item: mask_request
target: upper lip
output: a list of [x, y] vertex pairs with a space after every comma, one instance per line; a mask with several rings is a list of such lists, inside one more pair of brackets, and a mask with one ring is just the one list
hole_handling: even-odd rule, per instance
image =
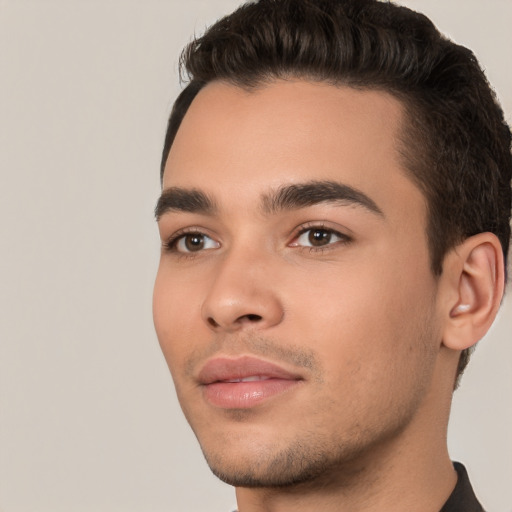
[[234, 381], [251, 377], [271, 378], [289, 380], [301, 380], [301, 376], [297, 373], [289, 371], [276, 364], [251, 356], [241, 356], [236, 358], [220, 357], [216, 357], [206, 362], [198, 374], [198, 380], [200, 384], [205, 385], [219, 382]]

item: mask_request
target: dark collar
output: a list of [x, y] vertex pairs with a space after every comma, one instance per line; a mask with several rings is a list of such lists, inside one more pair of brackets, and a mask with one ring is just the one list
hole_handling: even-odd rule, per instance
[[469, 480], [469, 478], [466, 470], [462, 464], [455, 462], [454, 467], [457, 473], [458, 477], [457, 483], [452, 493], [443, 507], [440, 512], [485, 512], [475, 495]]

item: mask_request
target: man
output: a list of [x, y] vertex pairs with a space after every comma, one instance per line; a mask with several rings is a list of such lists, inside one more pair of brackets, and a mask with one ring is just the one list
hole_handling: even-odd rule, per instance
[[184, 65], [191, 80], [173, 106], [162, 159], [162, 194], [155, 209], [163, 246], [154, 297], [155, 327], [185, 414], [215, 475], [236, 487], [238, 511], [482, 511], [462, 465], [451, 463], [445, 441], [452, 393], [475, 345], [491, 326], [503, 297], [510, 232], [511, 178], [510, 129], [472, 53], [444, 39], [424, 16], [393, 4], [370, 0], [260, 0], [219, 21], [184, 52]]

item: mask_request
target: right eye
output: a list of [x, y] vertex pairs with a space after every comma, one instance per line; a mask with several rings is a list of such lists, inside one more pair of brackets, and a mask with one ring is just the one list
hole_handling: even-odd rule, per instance
[[175, 238], [168, 244], [170, 249], [180, 253], [188, 253], [199, 252], [205, 250], [220, 248], [220, 244], [203, 233], [195, 232], [181, 234]]

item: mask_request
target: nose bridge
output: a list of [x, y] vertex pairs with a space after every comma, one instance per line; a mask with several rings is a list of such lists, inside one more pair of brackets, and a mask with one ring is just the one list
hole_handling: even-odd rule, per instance
[[283, 318], [283, 309], [272, 277], [271, 266], [272, 257], [266, 250], [249, 245], [233, 247], [225, 253], [216, 270], [216, 274], [207, 293], [202, 306], [202, 318], [212, 329], [219, 330], [234, 331], [245, 328], [255, 328], [262, 329], [277, 325]]

